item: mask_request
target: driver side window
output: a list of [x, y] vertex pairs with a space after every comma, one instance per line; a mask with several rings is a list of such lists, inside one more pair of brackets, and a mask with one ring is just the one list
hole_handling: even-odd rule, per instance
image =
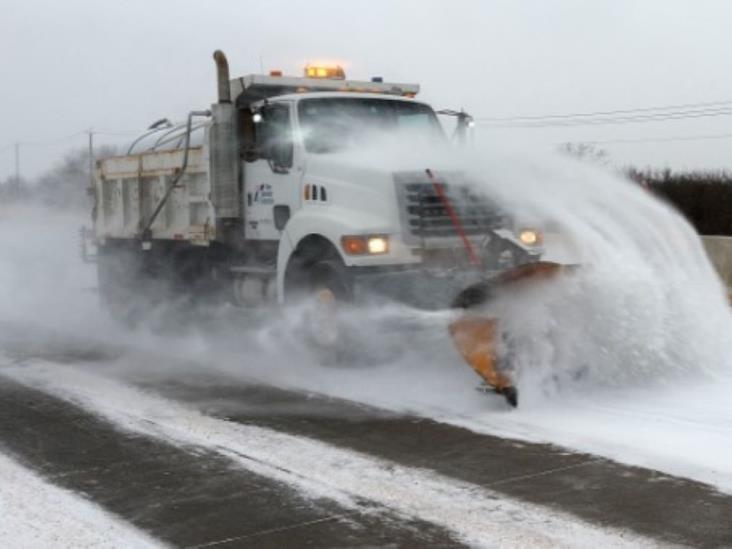
[[261, 111], [262, 119], [256, 129], [256, 144], [258, 149], [264, 157], [278, 165], [287, 168], [291, 167], [293, 162], [293, 147], [292, 130], [290, 118], [290, 109], [288, 104], [276, 103], [265, 106]]

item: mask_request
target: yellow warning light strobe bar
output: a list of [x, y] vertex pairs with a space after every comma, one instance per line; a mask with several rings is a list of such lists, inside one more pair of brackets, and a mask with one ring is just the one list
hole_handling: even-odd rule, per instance
[[345, 72], [341, 66], [334, 66], [330, 67], [326, 66], [310, 65], [305, 66], [305, 77], [310, 78], [319, 78], [330, 79], [345, 80]]

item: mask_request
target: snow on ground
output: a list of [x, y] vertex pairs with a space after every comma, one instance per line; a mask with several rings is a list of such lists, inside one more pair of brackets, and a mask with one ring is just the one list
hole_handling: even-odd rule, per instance
[[0, 545], [5, 548], [33, 548], [37, 549], [52, 548], [137, 548], [162, 547], [161, 543], [155, 541], [136, 529], [79, 496], [51, 484], [5, 455], [0, 454]]
[[[706, 483], [732, 494], [732, 407], [728, 398], [732, 391], [732, 376], [719, 375], [713, 378], [694, 378], [640, 385], [635, 388], [588, 388], [544, 398], [536, 394], [523, 395], [518, 409], [509, 409], [500, 396], [475, 392], [479, 380], [451, 347], [451, 343], [445, 334], [434, 333], [423, 340], [410, 337], [410, 344], [422, 347], [420, 352], [410, 352], [392, 364], [351, 369], [342, 369], [299, 365], [295, 368], [286, 360], [272, 361], [267, 370], [239, 361], [238, 368], [250, 375], [253, 369], [264, 379], [280, 385], [312, 391], [365, 403], [392, 410], [406, 411], [464, 427], [477, 432], [536, 442], [546, 442], [612, 459], [623, 463], [645, 467]], [[236, 373], [237, 365], [230, 364], [227, 371]]]
[[[232, 356], [213, 367], [226, 368], [229, 373], [246, 372], [279, 385], [308, 390], [361, 402], [392, 410], [407, 411], [484, 433], [538, 442], [547, 442], [710, 484], [732, 494], [732, 407], [729, 402], [732, 386], [732, 375], [699, 376], [642, 383], [635, 387], [589, 387], [544, 395], [537, 391], [523, 391], [518, 409], [509, 409], [500, 396], [475, 392], [479, 379], [458, 355], [447, 335], [443, 320], [431, 317], [420, 333], [408, 336], [402, 356], [389, 364], [352, 368], [319, 367], [300, 357], [296, 368], [284, 355], [271, 356], [267, 364], [256, 364], [257, 357], [250, 354], [245, 362]], [[274, 348], [274, 342], [265, 340], [261, 346]]]
[[447, 411], [438, 419], [477, 431], [505, 437], [538, 442], [547, 442], [613, 459], [620, 462], [649, 468], [707, 483], [726, 493], [732, 493], [732, 409], [729, 398], [732, 388], [732, 381], [728, 379], [714, 383], [691, 383], [685, 387], [658, 389], [621, 390], [592, 396], [572, 396], [563, 401], [524, 409], [498, 416], [485, 411], [470, 417], [456, 418]]
[[3, 368], [3, 374], [66, 399], [104, 417], [127, 430], [161, 438], [180, 445], [202, 446], [227, 456], [243, 467], [287, 483], [312, 497], [329, 497], [347, 505], [350, 498], [364, 498], [381, 504], [400, 513], [434, 523], [454, 532], [464, 541], [474, 546], [588, 547], [656, 546], [655, 542], [627, 532], [590, 525], [570, 516], [507, 498], [491, 491], [424, 470], [405, 467], [359, 453], [338, 448], [310, 439], [282, 433], [264, 428], [234, 423], [209, 417], [175, 402], [137, 389], [106, 377], [53, 363], [38, 362]]
[[447, 334], [447, 319], [440, 315], [425, 315], [409, 330], [369, 328], [406, 312], [381, 310], [377, 314], [364, 311], [360, 318], [363, 337], [379, 340], [380, 350], [393, 346], [393, 360], [383, 364], [356, 364], [341, 366], [323, 366], [303, 344], [293, 341], [284, 323], [298, 321], [288, 318], [256, 332], [218, 339], [194, 333], [184, 339], [164, 339], [166, 350], [130, 350], [111, 368], [138, 377], [150, 376], [148, 363], [155, 362], [157, 376], [185, 376], [187, 372], [210, 375], [214, 383], [217, 371], [247, 382], [256, 382], [343, 398], [397, 411], [413, 413], [480, 432], [529, 441], [550, 443], [705, 483], [732, 494], [732, 410], [728, 395], [732, 393], [732, 376], [722, 372], [709, 376], [697, 375], [663, 378], [625, 387], [582, 386], [549, 395], [521, 386], [519, 409], [510, 409], [501, 397], [476, 391], [479, 379], [458, 354]]

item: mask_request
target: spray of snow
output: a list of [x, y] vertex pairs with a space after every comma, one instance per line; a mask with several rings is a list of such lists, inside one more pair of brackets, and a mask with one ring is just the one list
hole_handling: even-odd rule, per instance
[[[471, 184], [518, 219], [548, 230], [554, 238], [549, 247], [563, 245], [565, 262], [569, 249], [572, 263], [581, 265], [574, 275], [555, 282], [525, 285], [494, 303], [488, 313], [501, 319], [525, 404], [560, 393], [610, 387], [631, 387], [656, 383], [676, 383], [728, 373], [732, 364], [732, 320], [724, 288], [704, 252], [699, 237], [680, 215], [633, 182], [596, 167], [560, 157], [530, 158], [508, 153], [484, 154], [484, 149], [459, 153], [390, 146], [388, 152], [370, 151], [367, 156], [381, 159], [380, 165], [389, 172], [412, 170], [419, 166], [464, 172]], [[363, 163], [363, 154], [353, 156], [353, 164]], [[555, 250], [548, 249], [549, 259]]]
[[575, 252], [581, 268], [567, 279], [513, 292], [497, 305], [495, 313], [502, 320], [511, 345], [520, 383], [530, 404], [537, 393], [587, 392], [599, 388], [691, 383], [702, 377], [708, 379], [728, 374], [732, 365], [732, 320], [724, 288], [704, 252], [699, 238], [681, 216], [634, 183], [589, 165], [563, 159], [546, 159], [541, 162], [509, 156], [497, 165], [511, 168], [491, 170], [487, 163], [467, 163], [478, 168], [471, 176], [497, 196], [513, 211], [559, 233]]
[[96, 279], [94, 270], [81, 262], [78, 232], [83, 223], [88, 223], [88, 216], [84, 214], [61, 211], [28, 205], [0, 205], [0, 322], [27, 325], [55, 330], [62, 329], [72, 331], [76, 328], [87, 330], [99, 327], [94, 332], [99, 335], [111, 330], [112, 324], [100, 315], [95, 293]]

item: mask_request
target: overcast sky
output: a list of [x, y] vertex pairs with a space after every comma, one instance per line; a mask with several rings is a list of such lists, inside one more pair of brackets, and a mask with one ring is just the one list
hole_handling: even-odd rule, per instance
[[[0, 179], [14, 173], [13, 142], [21, 142], [21, 173], [28, 177], [38, 175], [73, 145], [84, 146], [85, 135], [66, 137], [88, 128], [115, 133], [140, 130], [159, 117], [183, 118], [189, 110], [207, 107], [215, 98], [215, 76], [211, 54], [217, 47], [227, 52], [233, 76], [277, 68], [298, 76], [308, 60], [331, 59], [343, 62], [351, 79], [382, 75], [386, 80], [421, 83], [421, 97], [439, 108], [464, 108], [480, 119], [621, 110], [728, 101], [714, 110], [732, 112], [732, 0], [440, 0], [298, 1], [207, 0], [3, 0], [0, 27], [1, 84], [0, 97]], [[600, 143], [618, 164], [732, 169], [732, 114], [625, 124], [539, 128], [497, 128], [498, 123], [480, 125], [476, 130], [493, 141], [531, 150], [569, 141], [643, 141]], [[126, 141], [127, 136], [103, 135], [99, 142]], [[687, 140], [700, 136], [716, 136], [706, 140]]]

